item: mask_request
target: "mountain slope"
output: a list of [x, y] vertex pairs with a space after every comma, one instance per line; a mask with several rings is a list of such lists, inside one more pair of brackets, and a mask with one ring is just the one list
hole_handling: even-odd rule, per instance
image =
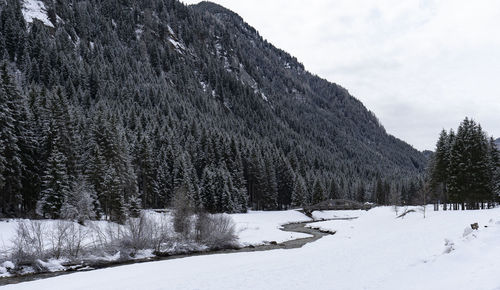
[[[35, 140], [29, 154], [20, 149], [26, 163], [23, 189], [11, 188], [3, 198], [2, 212], [32, 211], [40, 201], [52, 200], [41, 193], [54, 193], [44, 180], [66, 185], [71, 193], [82, 183], [93, 191], [104, 213], [121, 216], [140, 202], [142, 207], [163, 207], [170, 204], [174, 195], [184, 189], [194, 203], [212, 211], [244, 211], [248, 205], [258, 208], [280, 208], [344, 196], [361, 200], [374, 199], [374, 184], [381, 179], [397, 190], [406, 191], [424, 169], [426, 158], [406, 143], [387, 134], [377, 118], [345, 89], [309, 73], [295, 58], [270, 44], [236, 14], [220, 6], [207, 2], [188, 7], [175, 0], [123, 1], [115, 0], [31, 1], [10, 0], [1, 5], [1, 56], [25, 101], [27, 113], [25, 123], [30, 125], [25, 135]], [[68, 176], [46, 176], [51, 166], [54, 170], [64, 168]], [[45, 207], [55, 209], [51, 214], [58, 214], [60, 203]], [[16, 196], [22, 196], [23, 206], [18, 206]], [[37, 155], [35, 164], [30, 163], [31, 154]], [[405, 192], [407, 202], [412, 192]]]
[[[222, 46], [224, 53], [223, 59], [230, 59], [235, 65], [228, 69], [235, 71], [241, 75], [250, 75], [267, 101], [278, 109], [273, 112], [292, 128], [304, 134], [309, 134], [319, 143], [325, 142], [326, 147], [331, 151], [363, 152], [370, 151], [371, 157], [364, 161], [369, 164], [374, 156], [381, 155], [396, 166], [403, 166], [410, 170], [423, 164], [421, 154], [411, 148], [405, 143], [387, 134], [375, 116], [363, 106], [361, 102], [354, 98], [343, 88], [312, 75], [294, 58], [264, 41], [253, 28], [249, 26], [236, 14], [216, 4], [208, 2], [203, 2], [193, 7], [197, 10], [215, 16], [223, 26], [224, 30], [230, 32], [233, 37], [232, 41]], [[349, 144], [354, 147], [349, 148], [344, 144]], [[241, 77], [243, 83], [245, 77]]]

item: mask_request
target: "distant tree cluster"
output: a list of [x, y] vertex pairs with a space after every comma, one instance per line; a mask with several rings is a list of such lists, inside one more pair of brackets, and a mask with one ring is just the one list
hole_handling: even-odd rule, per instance
[[384, 204], [394, 200], [409, 204], [419, 184], [426, 161], [422, 154], [403, 142], [387, 134], [374, 115], [344, 89], [308, 73], [296, 59], [269, 44], [251, 27], [235, 14], [209, 3], [188, 7], [175, 0], [123, 1], [46, 1], [48, 16], [54, 27], [49, 27], [37, 20], [26, 24], [22, 14], [22, 0], [8, 0], [0, 3], [0, 60], [3, 65], [0, 98], [0, 215], [83, 219], [104, 217], [122, 222], [128, 215], [137, 215], [141, 208], [162, 208], [172, 205], [174, 192], [183, 187], [192, 205], [210, 212], [244, 212], [250, 207], [256, 209], [280, 209], [314, 203], [329, 198], [347, 198]]
[[471, 119], [466, 118], [460, 125], [456, 133], [452, 129], [447, 133], [444, 129], [440, 135], [430, 167], [430, 181], [435, 194], [433, 199], [441, 201], [446, 209], [449, 203], [451, 209], [477, 209], [492, 206], [498, 199], [500, 192], [500, 154], [492, 138], [488, 138], [486, 133], [482, 130], [481, 126]]

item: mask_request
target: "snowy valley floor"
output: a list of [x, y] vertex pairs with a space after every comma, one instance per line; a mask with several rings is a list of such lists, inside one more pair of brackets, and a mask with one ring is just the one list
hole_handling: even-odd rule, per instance
[[[317, 218], [360, 216], [354, 220], [341, 220], [316, 223], [312, 226], [338, 232], [334, 235], [324, 237], [299, 249], [213, 255], [131, 265], [66, 275], [48, 279], [6, 286], [3, 289], [500, 289], [500, 209], [469, 211], [433, 212], [428, 208], [425, 220], [420, 212], [411, 213], [399, 219], [391, 207], [381, 207], [366, 211], [315, 212]], [[256, 244], [268, 241], [282, 241], [303, 236], [284, 232], [278, 230], [280, 223], [309, 220], [297, 211], [281, 212], [251, 212], [247, 214], [233, 215], [240, 231], [241, 243], [246, 244]], [[479, 222], [479, 230], [471, 232], [465, 229], [475, 222]]]

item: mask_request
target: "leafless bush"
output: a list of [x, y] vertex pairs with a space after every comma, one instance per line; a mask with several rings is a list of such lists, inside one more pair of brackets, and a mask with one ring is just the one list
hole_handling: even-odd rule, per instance
[[45, 258], [45, 239], [46, 227], [41, 221], [19, 221], [16, 228], [16, 234], [12, 240], [13, 246], [11, 250], [12, 260], [19, 264], [31, 263], [37, 259]]
[[156, 221], [154, 224], [152, 238], [152, 245], [151, 245], [155, 252], [158, 252], [162, 250], [162, 245], [168, 242], [172, 239], [172, 235], [170, 227], [167, 219], [165, 215], [161, 215]]
[[[38, 260], [45, 261], [50, 258], [75, 260], [80, 258], [89, 259], [96, 257], [120, 254], [121, 258], [128, 259], [136, 254], [138, 250], [152, 249], [157, 253], [167, 250], [179, 249], [179, 246], [192, 249], [205, 245], [212, 249], [226, 248], [235, 245], [237, 238], [233, 221], [227, 214], [210, 215], [203, 213], [194, 216], [191, 211], [182, 209], [179, 213], [182, 227], [175, 229], [170, 224], [175, 223], [175, 213], [172, 221], [166, 215], [158, 215], [144, 212], [137, 218], [129, 218], [123, 226], [113, 223], [88, 222], [86, 227], [75, 222], [61, 220], [48, 223], [40, 221], [27, 221], [19, 222], [15, 239], [13, 240], [14, 246], [11, 250], [12, 260], [19, 264], [29, 264], [35, 267]], [[192, 241], [194, 236], [196, 242]], [[43, 265], [43, 261], [38, 263]]]
[[64, 247], [65, 243], [67, 243], [68, 234], [69, 228], [72, 222], [61, 220], [56, 222], [55, 228], [49, 231], [49, 237], [51, 249], [50, 253], [51, 257], [58, 259], [63, 255]]
[[227, 215], [221, 214], [210, 215], [203, 213], [197, 215], [196, 226], [196, 237], [198, 241], [213, 249], [217, 249], [231, 247], [235, 246], [237, 240], [237, 236], [235, 232], [235, 225], [231, 217]]
[[122, 226], [117, 224], [111, 223], [107, 223], [105, 227], [101, 227], [100, 223], [92, 222], [87, 224], [90, 228], [91, 238], [92, 252], [98, 255], [107, 254], [114, 251], [118, 250], [119, 246], [119, 242], [122, 238], [123, 234]]
[[11, 254], [11, 258], [19, 264], [31, 264], [38, 259], [42, 260], [46, 258], [54, 258], [58, 259], [63, 257], [72, 258], [78, 258], [83, 254], [85, 247], [84, 242], [89, 230], [69, 221], [57, 221], [53, 227], [48, 226], [46, 222], [29, 220], [28, 221], [20, 221], [17, 226], [16, 231], [16, 235], [12, 241], [13, 246], [10, 250]]
[[125, 225], [124, 233], [121, 239], [121, 243], [124, 247], [135, 250], [144, 249], [153, 249], [156, 251], [160, 251], [163, 244], [167, 242], [170, 238], [167, 220], [163, 215], [157, 218], [152, 217], [143, 212], [138, 218], [132, 218], [128, 219]]
[[67, 233], [66, 238], [64, 244], [64, 251], [65, 255], [69, 258], [73, 258], [74, 259], [79, 257], [85, 253], [87, 246], [85, 243], [89, 232], [89, 229], [78, 224], [71, 223], [67, 229]]
[[96, 254], [113, 254], [119, 251], [123, 254], [128, 254], [133, 255], [137, 250], [146, 249], [152, 249], [157, 252], [161, 251], [162, 246], [170, 240], [172, 235], [170, 229], [166, 216], [151, 216], [143, 212], [136, 218], [130, 218], [122, 225], [110, 223], [103, 227], [96, 223], [89, 223], [93, 248], [92, 251]]
[[121, 243], [124, 247], [136, 250], [142, 249], [146, 249], [152, 245], [152, 241], [154, 230], [154, 221], [146, 216], [143, 212], [138, 218], [130, 218], [126, 221], [123, 236], [121, 239]]

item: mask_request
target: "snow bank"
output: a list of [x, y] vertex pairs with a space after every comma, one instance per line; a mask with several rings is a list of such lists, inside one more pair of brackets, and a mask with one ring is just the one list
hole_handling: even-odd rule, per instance
[[12, 238], [14, 237], [16, 228], [17, 226], [17, 220], [7, 219], [8, 220], [4, 220], [0, 221], [0, 252], [4, 251], [12, 246]]
[[285, 232], [280, 230], [282, 225], [293, 222], [299, 222], [308, 221], [312, 220], [300, 212], [293, 210], [286, 211], [250, 211], [244, 214], [232, 214], [230, 215], [233, 219], [235, 221], [240, 244], [244, 246], [249, 245], [255, 245], [264, 244], [273, 241], [280, 243], [286, 241], [311, 236], [306, 234]]
[[343, 218], [349, 218], [358, 217], [367, 213], [367, 211], [363, 210], [344, 210], [336, 211], [332, 210], [328, 210], [326, 211], [316, 211], [312, 212], [312, 216], [314, 220], [330, 219]]
[[50, 259], [46, 262], [41, 260], [37, 260], [36, 263], [39, 267], [49, 272], [54, 272], [61, 271], [65, 270], [65, 268], [62, 264], [68, 261], [64, 260], [65, 259]]

